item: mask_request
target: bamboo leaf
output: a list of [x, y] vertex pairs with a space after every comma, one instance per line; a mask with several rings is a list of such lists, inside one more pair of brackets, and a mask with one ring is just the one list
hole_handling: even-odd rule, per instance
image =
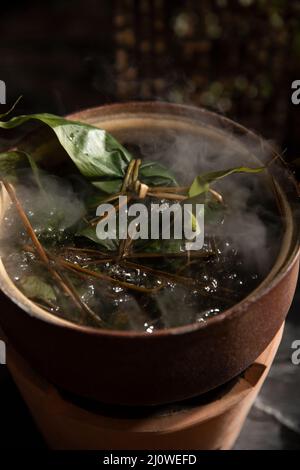
[[96, 226], [87, 226], [77, 231], [76, 236], [80, 236], [85, 237], [94, 242], [98, 245], [100, 245], [109, 251], [116, 251], [118, 248], [118, 240], [113, 238], [101, 239], [98, 238], [96, 231]]
[[15, 172], [18, 168], [23, 168], [27, 166], [28, 166], [28, 161], [26, 157], [23, 152], [15, 151], [11, 151], [9, 152], [4, 152], [0, 153], [0, 175], [3, 176], [8, 176]]
[[32, 275], [27, 277], [23, 278], [20, 284], [22, 289], [26, 296], [32, 299], [40, 300], [49, 303], [54, 303], [56, 300], [56, 295], [54, 290], [52, 286], [37, 276]]
[[5, 122], [0, 122], [0, 128], [9, 129], [17, 127], [30, 120], [36, 120], [45, 124], [54, 131], [59, 141], [79, 170], [85, 177], [92, 181], [96, 181], [102, 177], [121, 178], [124, 176], [129, 162], [132, 158], [131, 154], [111, 135], [103, 130], [84, 123], [69, 120], [50, 114], [45, 113], [43, 114], [22, 115]]
[[264, 167], [251, 168], [247, 167], [237, 167], [225, 170], [204, 173], [199, 175], [194, 179], [192, 184], [190, 187], [188, 192], [189, 198], [193, 198], [205, 193], [209, 190], [211, 184], [225, 177], [235, 173], [258, 173], [264, 170], [266, 168]]
[[32, 170], [37, 184], [40, 189], [43, 190], [43, 188], [40, 181], [39, 172], [38, 168], [33, 158], [27, 153], [23, 151], [10, 151], [8, 152], [4, 152], [0, 153], [0, 175], [2, 176], [9, 177], [14, 176], [17, 169], [25, 168], [29, 165]]
[[146, 162], [141, 165], [139, 172], [139, 176], [142, 182], [150, 186], [176, 186], [177, 183], [173, 175], [169, 170], [159, 163], [155, 162]]
[[[119, 191], [129, 163], [133, 157], [115, 138], [106, 131], [82, 122], [72, 121], [50, 114], [44, 113], [42, 114], [22, 115], [11, 119], [5, 122], [0, 122], [0, 128], [9, 129], [17, 127], [30, 120], [36, 120], [50, 127], [55, 133], [60, 143], [79, 170], [93, 185], [102, 191], [111, 194]], [[141, 165], [139, 173], [139, 177], [142, 182], [149, 185], [156, 186], [164, 185], [169, 186], [176, 185], [176, 182], [171, 172], [160, 164], [155, 162], [148, 162]]]
[[124, 180], [119, 178], [117, 179], [113, 179], [106, 181], [97, 181], [93, 182], [93, 186], [107, 194], [113, 194], [119, 192], [121, 188], [123, 181]]
[[15, 108], [21, 99], [22, 99], [22, 96], [23, 95], [19, 96], [17, 100], [15, 102], [11, 107], [9, 110], [2, 114], [0, 114], [0, 119], [1, 119], [9, 115]]

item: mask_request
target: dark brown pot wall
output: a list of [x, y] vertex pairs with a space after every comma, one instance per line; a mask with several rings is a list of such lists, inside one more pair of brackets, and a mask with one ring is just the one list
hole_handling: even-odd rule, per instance
[[240, 372], [253, 362], [266, 347], [269, 342], [269, 338], [273, 338], [283, 322], [293, 297], [298, 273], [299, 261], [295, 260], [293, 266], [276, 287], [271, 290], [248, 309], [222, 321], [214, 323], [211, 328], [197, 330], [188, 333], [154, 337], [144, 336], [132, 338], [128, 336], [104, 336], [100, 338], [96, 335], [83, 333], [72, 329], [49, 324], [28, 315], [7, 299], [2, 303], [1, 322], [6, 335], [30, 363], [45, 377], [63, 388], [78, 394], [95, 398], [108, 403], [137, 404], [154, 404], [175, 401], [202, 393], [226, 381]]

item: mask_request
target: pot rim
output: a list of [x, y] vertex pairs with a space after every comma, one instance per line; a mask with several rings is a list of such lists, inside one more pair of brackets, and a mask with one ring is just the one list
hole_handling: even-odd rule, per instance
[[[14, 294], [1, 275], [0, 280], [0, 288], [7, 296], [23, 310], [31, 316], [59, 327], [98, 337], [111, 337], [133, 339], [143, 339], [182, 335], [192, 333], [199, 330], [205, 330], [224, 321], [230, 321], [243, 314], [243, 312], [274, 288], [289, 272], [297, 261], [300, 254], [299, 237], [298, 233], [294, 244], [294, 248], [287, 256], [283, 264], [271, 280], [263, 286], [265, 279], [251, 292], [243, 299], [236, 304], [204, 322], [196, 322], [181, 326], [157, 330], [150, 334], [144, 331], [131, 331], [109, 330], [79, 325], [58, 317], [37, 306], [17, 288], [11, 279], [7, 276], [13, 287], [27, 302], [21, 302]], [[97, 115], [99, 111], [104, 115], [108, 112], [113, 115], [119, 113], [135, 113], [138, 109], [142, 112], [159, 112], [159, 109], [174, 115], [195, 118], [201, 114], [212, 118], [215, 122], [219, 120], [222, 124], [226, 123], [230, 127], [240, 131], [242, 135], [246, 135], [256, 140], [261, 136], [227, 117], [201, 107], [157, 101], [130, 101], [126, 102], [109, 104], [88, 108], [65, 115], [68, 119], [84, 121], [85, 116]], [[278, 156], [288, 172], [290, 180], [299, 197], [299, 189], [294, 176], [280, 156], [270, 144], [265, 145], [271, 150], [274, 156]], [[0, 257], [0, 263], [3, 264]], [[35, 307], [33, 311], [31, 306]]]

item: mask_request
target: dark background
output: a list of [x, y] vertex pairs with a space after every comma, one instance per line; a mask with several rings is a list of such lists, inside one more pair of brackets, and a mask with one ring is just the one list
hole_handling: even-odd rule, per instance
[[[109, 1], [85, 0], [27, 1], [1, 2], [0, 29], [0, 79], [5, 81], [7, 88], [7, 104], [11, 104], [21, 93], [24, 99], [18, 106], [18, 113], [45, 112], [64, 114], [84, 108], [112, 102], [134, 100], [160, 100], [204, 106], [231, 117], [276, 143], [288, 162], [300, 157], [300, 135], [299, 128], [300, 108], [291, 104], [291, 82], [300, 78], [300, 1], [277, 0], [205, 0], [201, 1], [157, 0], [117, 0]], [[236, 448], [300, 448], [300, 367], [291, 365], [291, 341], [300, 338], [299, 297], [290, 313], [287, 330], [275, 365], [259, 399], [253, 408]], [[1, 426], [5, 433], [0, 443], [6, 447], [39, 447], [44, 445], [4, 367], [0, 365], [0, 400]], [[5, 148], [15, 134], [0, 132], [0, 147]], [[8, 108], [1, 105], [1, 112]]]
[[300, 2], [280, 0], [206, 0], [199, 1], [165, 0], [59, 0], [46, 2], [15, 0], [1, 4], [0, 78], [6, 82], [9, 104], [21, 94], [25, 96], [18, 110], [26, 112], [46, 111], [62, 114], [103, 103], [141, 99], [155, 99], [205, 106], [228, 115], [278, 143], [290, 159], [299, 156], [298, 108], [291, 104], [291, 82], [300, 77]]

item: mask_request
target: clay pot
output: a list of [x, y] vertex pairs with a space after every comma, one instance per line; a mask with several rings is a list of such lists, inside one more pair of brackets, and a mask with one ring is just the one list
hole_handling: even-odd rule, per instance
[[9, 346], [7, 353], [7, 365], [14, 380], [49, 448], [59, 450], [97, 450], [118, 449], [135, 450], [139, 449], [156, 450], [182, 450], [186, 449], [211, 450], [226, 450], [232, 448], [240, 432], [247, 415], [267, 376], [281, 339], [283, 331], [283, 325], [272, 341], [256, 361], [239, 377], [205, 395], [181, 403], [155, 407], [143, 407], [139, 408], [111, 406], [88, 402], [88, 408], [83, 398], [74, 401], [66, 394], [62, 394], [39, 375]]
[[[276, 191], [284, 228], [279, 253], [269, 274], [262, 284], [238, 304], [204, 323], [196, 323], [186, 326], [158, 331], [152, 334], [132, 332], [108, 331], [79, 326], [51, 315], [35, 305], [20, 292], [9, 278], [2, 263], [0, 263], [0, 287], [7, 297], [2, 296], [0, 322], [5, 334], [14, 346], [41, 375], [63, 389], [107, 403], [115, 403], [127, 405], [144, 405], [164, 403], [181, 400], [203, 393], [226, 382], [246, 369], [265, 349], [275, 336], [285, 318], [294, 295], [299, 264], [298, 228], [294, 210], [296, 195], [294, 181], [284, 167], [272, 170], [276, 179]], [[149, 142], [155, 146], [156, 136], [167, 139], [170, 134], [191, 136], [218, 144], [220, 149], [232, 148], [242, 164], [260, 160], [261, 141], [256, 135], [227, 119], [202, 109], [159, 103], [130, 103], [96, 108], [68, 116], [73, 119], [85, 121], [108, 130], [124, 143]], [[48, 149], [43, 133], [37, 132], [26, 139], [25, 144], [37, 159]], [[51, 149], [50, 166], [61, 158], [58, 151]], [[4, 213], [6, 193], [2, 190], [1, 208]], [[265, 143], [268, 152], [272, 152]]]

